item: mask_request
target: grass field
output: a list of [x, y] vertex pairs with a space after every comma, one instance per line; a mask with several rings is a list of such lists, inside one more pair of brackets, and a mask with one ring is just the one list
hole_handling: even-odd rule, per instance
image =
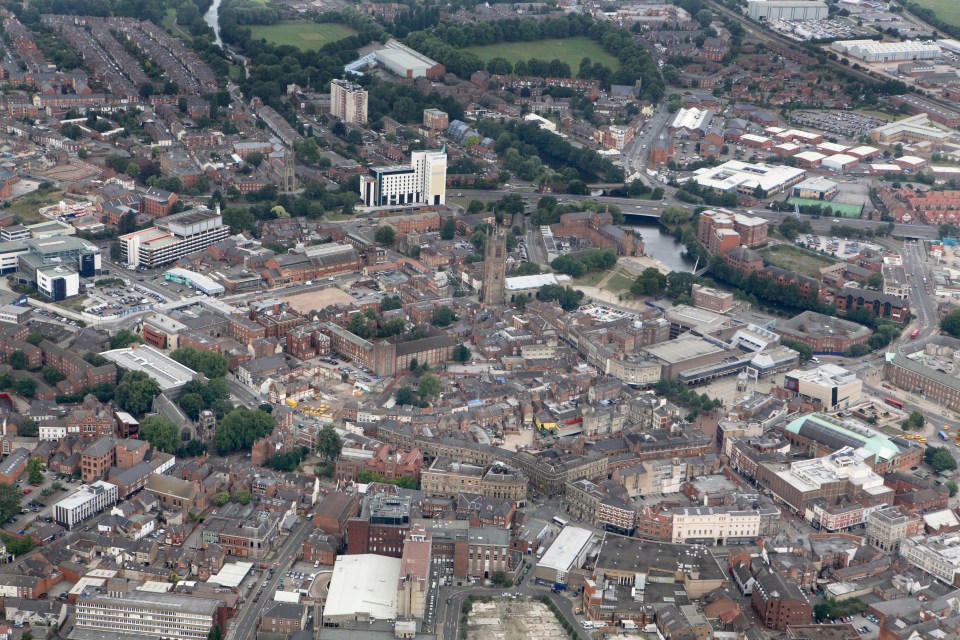
[[556, 58], [568, 64], [573, 72], [577, 72], [582, 58], [589, 57], [592, 62], [599, 62], [613, 70], [619, 69], [619, 61], [612, 55], [607, 52], [596, 42], [585, 36], [563, 39], [549, 39], [525, 42], [503, 42], [493, 45], [470, 47], [465, 50], [476, 54], [485, 62], [495, 57], [503, 57], [512, 64], [520, 60], [538, 59], [548, 61]]
[[940, 19], [953, 25], [960, 26], [960, 4], [955, 0], [917, 0], [918, 4], [933, 10]]
[[59, 202], [64, 195], [64, 191], [54, 191], [44, 196], [34, 193], [25, 196], [12, 201], [10, 206], [6, 211], [15, 215], [19, 216], [24, 224], [46, 221], [49, 221], [38, 212], [39, 208]]
[[795, 197], [791, 197], [787, 200], [789, 204], [807, 205], [820, 205], [825, 208], [829, 205], [836, 216], [848, 218], [859, 218], [862, 212], [863, 205], [844, 203], [840, 203]]
[[819, 269], [836, 263], [837, 261], [825, 256], [790, 245], [782, 244], [769, 247], [760, 251], [761, 255], [768, 261], [778, 267], [799, 272], [812, 277], [817, 277]]
[[334, 23], [317, 23], [310, 21], [283, 21], [274, 25], [248, 25], [254, 40], [265, 39], [268, 43], [276, 45], [291, 45], [304, 50], [318, 49], [324, 45], [356, 34], [355, 30], [346, 25]]

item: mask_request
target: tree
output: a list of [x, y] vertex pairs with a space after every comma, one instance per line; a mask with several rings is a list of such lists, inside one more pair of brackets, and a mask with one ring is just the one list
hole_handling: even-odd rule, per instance
[[813, 351], [808, 345], [798, 342], [790, 340], [781, 340], [781, 345], [798, 352], [800, 360], [803, 362], [809, 361], [813, 356]]
[[363, 314], [357, 313], [352, 316], [348, 325], [348, 330], [358, 337], [366, 339], [372, 334], [367, 320]]
[[242, 505], [247, 505], [252, 501], [253, 497], [249, 491], [245, 490], [239, 490], [233, 494], [231, 499], [235, 502]]
[[943, 471], [954, 470], [958, 467], [956, 461], [947, 449], [942, 447], [928, 447], [925, 452], [924, 457], [924, 461], [932, 467], [938, 473]]
[[457, 320], [458, 318], [451, 308], [443, 304], [434, 312], [433, 324], [438, 327], [444, 327], [448, 326]]
[[438, 396], [440, 393], [440, 381], [438, 377], [433, 375], [427, 375], [420, 379], [420, 382], [417, 393], [420, 398], [425, 399], [432, 396]]
[[36, 457], [31, 457], [28, 462], [27, 466], [28, 478], [28, 482], [31, 484], [41, 484], [44, 480], [44, 475], [45, 465], [41, 459]]
[[220, 455], [225, 455], [234, 451], [249, 451], [254, 442], [271, 433], [275, 425], [273, 415], [257, 410], [251, 410], [244, 408], [236, 408], [222, 418], [218, 424], [217, 430], [213, 443]]
[[143, 419], [140, 426], [139, 438], [148, 441], [154, 449], [168, 453], [175, 453], [181, 444], [180, 431], [176, 424], [163, 416], [150, 416]]
[[876, 272], [869, 276], [866, 282], [866, 286], [878, 290], [882, 288], [883, 284], [883, 276], [881, 272]]
[[323, 427], [318, 435], [317, 453], [327, 460], [331, 461], [337, 458], [342, 448], [342, 441], [333, 426], [328, 424]]
[[213, 625], [208, 633], [207, 640], [224, 640], [219, 625]]
[[245, 158], [246, 163], [254, 167], [258, 167], [264, 160], [264, 155], [259, 152], [255, 152], [248, 154]]
[[42, 376], [46, 382], [52, 386], [55, 386], [60, 381], [64, 380], [67, 377], [58, 369], [52, 365], [46, 365], [42, 371]]
[[0, 522], [5, 522], [10, 519], [19, 514], [21, 507], [21, 500], [22, 494], [19, 488], [13, 484], [0, 484]]
[[452, 218], [448, 218], [443, 223], [440, 229], [440, 238], [444, 240], [451, 240], [455, 237], [456, 229], [456, 221]]
[[140, 85], [139, 90], [139, 94], [142, 99], [147, 100], [155, 93], [155, 89], [152, 83], [148, 82], [145, 82]]
[[452, 356], [453, 360], [462, 363], [469, 361], [471, 356], [471, 352], [470, 348], [462, 344], [456, 346], [453, 351]]
[[483, 211], [485, 207], [483, 201], [473, 199], [468, 203], [467, 213], [472, 214], [478, 213]]
[[177, 403], [187, 416], [192, 420], [196, 420], [199, 418], [201, 411], [206, 407], [202, 397], [198, 394], [194, 393], [184, 394], [179, 398]]
[[227, 372], [227, 360], [220, 354], [213, 351], [202, 351], [192, 347], [183, 347], [175, 350], [170, 354], [171, 358], [193, 370], [201, 372], [209, 378], [223, 378]]
[[153, 400], [160, 392], [159, 384], [142, 371], [129, 371], [124, 374], [122, 379], [114, 391], [114, 400], [120, 408], [136, 416], [141, 416], [152, 407]]
[[23, 417], [18, 421], [17, 431], [17, 435], [24, 437], [37, 437], [39, 434], [39, 430], [36, 421], [28, 417]]
[[943, 318], [940, 320], [940, 329], [952, 337], [960, 337], [960, 309], [954, 309]]
[[379, 244], [387, 246], [393, 246], [395, 239], [396, 233], [392, 226], [384, 225], [378, 228], [375, 234], [375, 241]]
[[212, 503], [217, 506], [222, 506], [226, 504], [230, 501], [230, 494], [227, 492], [219, 492], [212, 497], [211, 500]]
[[109, 342], [111, 349], [125, 348], [132, 344], [136, 343], [137, 344], [142, 343], [142, 339], [137, 334], [126, 329], [122, 329], [112, 336], [110, 337]]
[[32, 378], [24, 377], [16, 380], [13, 386], [14, 391], [18, 394], [26, 398], [34, 398], [36, 387], [36, 381]]
[[405, 386], [397, 389], [395, 396], [395, 402], [399, 405], [411, 405], [415, 403], [415, 395], [413, 391], [410, 387]]
[[492, 584], [497, 587], [505, 588], [513, 586], [513, 580], [504, 572], [500, 571], [496, 571], [491, 574], [490, 580]]
[[917, 429], [922, 429], [925, 421], [923, 414], [917, 411], [913, 411], [908, 416], [901, 424], [901, 425], [904, 430]]
[[946, 482], [945, 485], [949, 492], [949, 497], [954, 497], [960, 489], [955, 481], [951, 479]]
[[8, 358], [8, 362], [14, 370], [19, 370], [26, 369], [27, 365], [27, 358], [23, 351], [19, 350], [14, 350]]

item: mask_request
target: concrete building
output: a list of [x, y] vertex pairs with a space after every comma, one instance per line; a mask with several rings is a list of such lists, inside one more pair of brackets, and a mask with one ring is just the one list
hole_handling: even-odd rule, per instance
[[432, 540], [432, 534], [424, 530], [423, 526], [415, 525], [408, 534], [404, 542], [397, 588], [397, 615], [404, 618], [423, 619], [430, 587]]
[[957, 136], [955, 131], [934, 121], [926, 113], [919, 113], [899, 120], [882, 125], [870, 131], [869, 135], [872, 140], [884, 144], [892, 144], [903, 141], [914, 142], [931, 142], [938, 146]]
[[955, 532], [932, 537], [921, 534], [903, 539], [899, 549], [900, 556], [927, 573], [950, 585], [958, 585], [960, 581], [960, 533]]
[[761, 518], [759, 511], [753, 510], [738, 510], [725, 507], [689, 507], [672, 510], [673, 530], [673, 544], [705, 544], [709, 546], [754, 543], [760, 534]]
[[360, 194], [363, 205], [369, 207], [382, 207], [424, 205], [432, 206], [445, 204], [447, 160], [446, 148], [442, 150], [426, 151], [414, 151], [411, 155], [411, 165], [371, 167], [368, 176], [361, 177]]
[[99, 480], [89, 485], [80, 485], [73, 494], [54, 504], [53, 511], [54, 521], [70, 530], [75, 525], [115, 504], [118, 499], [118, 486]]
[[767, 244], [768, 224], [765, 219], [732, 212], [722, 209], [704, 211], [700, 215], [697, 228], [697, 238], [699, 243], [705, 247], [714, 255], [723, 255], [727, 250], [740, 246], [755, 248]]
[[718, 193], [740, 193], [746, 195], [758, 194], [762, 198], [786, 192], [789, 188], [803, 180], [806, 175], [805, 169], [782, 165], [752, 164], [735, 160], [730, 160], [720, 165], [698, 169], [694, 173], [693, 178], [698, 185], [704, 188], [711, 189]]
[[874, 511], [867, 516], [866, 525], [866, 539], [868, 543], [885, 552], [898, 553], [903, 540], [923, 533], [924, 525], [923, 519], [919, 516], [911, 513], [901, 506], [892, 506], [880, 510]]
[[885, 265], [882, 267], [883, 283], [883, 293], [903, 299], [906, 299], [909, 295], [910, 284], [907, 279], [905, 270], [902, 266], [896, 265]]
[[822, 20], [828, 16], [828, 9], [826, 3], [816, 0], [748, 0], [748, 14], [750, 18], [760, 21], [771, 20], [793, 21], [808, 20]]
[[85, 640], [89, 638], [107, 636], [115, 638], [153, 638], [167, 640], [205, 640], [212, 626], [220, 623], [218, 613], [223, 605], [221, 601], [194, 595], [157, 592], [131, 591], [121, 597], [99, 594], [79, 597], [76, 602], [74, 631], [68, 636], [72, 640]]
[[544, 555], [537, 563], [534, 573], [535, 579], [550, 584], [566, 584], [568, 574], [572, 571], [581, 567], [586, 559], [586, 555], [591, 546], [593, 535], [591, 531], [570, 525], [563, 528]]
[[171, 263], [188, 254], [199, 251], [215, 243], [225, 239], [230, 235], [230, 228], [224, 224], [220, 210], [212, 211], [202, 206], [194, 209], [155, 220], [154, 227], [124, 235], [119, 238], [121, 249], [121, 261], [130, 268], [142, 267], [153, 268]]
[[79, 277], [92, 277], [101, 271], [101, 257], [99, 248], [85, 240], [70, 236], [61, 235], [39, 239], [16, 240], [0, 243], [0, 273], [18, 272], [16, 278], [19, 283], [35, 287], [50, 300], [59, 301], [79, 294]]
[[901, 61], [939, 59], [942, 52], [940, 46], [933, 42], [925, 42], [914, 40], [899, 42], [878, 42], [874, 40], [844, 40], [831, 43], [831, 49], [841, 54], [847, 55], [868, 62], [879, 62], [884, 63]]
[[845, 408], [858, 401], [862, 392], [862, 380], [854, 373], [842, 367], [832, 364], [823, 364], [811, 370], [794, 370], [787, 373], [784, 379], [784, 388], [806, 401], [817, 403], [825, 411], [832, 411]]
[[367, 122], [368, 91], [361, 86], [346, 80], [334, 79], [331, 83], [331, 114], [344, 122], [352, 124], [361, 124]]

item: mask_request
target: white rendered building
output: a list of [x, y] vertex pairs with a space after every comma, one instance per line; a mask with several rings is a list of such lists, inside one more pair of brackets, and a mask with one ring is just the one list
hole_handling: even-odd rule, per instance
[[414, 151], [411, 156], [411, 164], [370, 168], [370, 174], [361, 178], [360, 194], [363, 205], [370, 207], [379, 207], [413, 205], [445, 205], [447, 155], [445, 149], [430, 151]]

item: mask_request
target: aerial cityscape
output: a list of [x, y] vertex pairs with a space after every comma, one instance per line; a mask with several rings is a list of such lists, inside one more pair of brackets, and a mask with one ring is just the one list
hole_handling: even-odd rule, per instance
[[960, 3], [956, 0], [444, 0], [6, 0], [0, 14], [0, 640], [611, 640], [960, 640]]

